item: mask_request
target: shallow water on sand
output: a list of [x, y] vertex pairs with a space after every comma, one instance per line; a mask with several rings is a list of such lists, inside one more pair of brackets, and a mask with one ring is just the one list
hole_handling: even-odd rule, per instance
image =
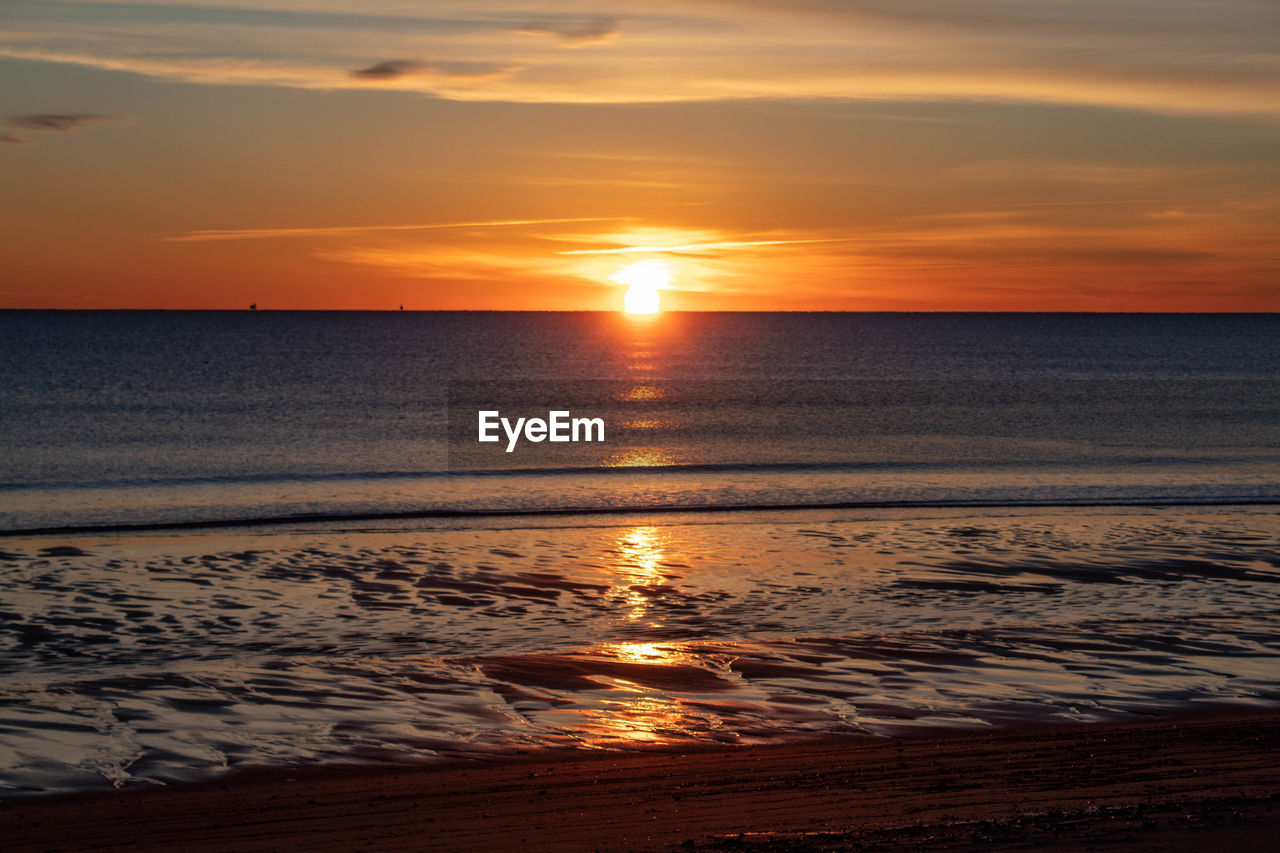
[[1184, 709], [1200, 703], [1280, 702], [1280, 513], [1272, 508], [1216, 510], [912, 510], [758, 513], [504, 521], [424, 528], [421, 521], [374, 529], [274, 528], [258, 532], [11, 538], [0, 543], [0, 785], [14, 793], [201, 778], [236, 767], [358, 761], [414, 762], [560, 746], [619, 748], [704, 742], [743, 743], [828, 733], [893, 733], [910, 726], [985, 726], [1028, 720], [1083, 721]]

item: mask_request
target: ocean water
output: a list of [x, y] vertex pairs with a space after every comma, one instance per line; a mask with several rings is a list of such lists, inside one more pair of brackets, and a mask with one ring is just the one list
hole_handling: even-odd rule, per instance
[[[1194, 501], [1266, 502], [1280, 497], [1280, 318], [1270, 315], [684, 314], [642, 320], [597, 313], [0, 312], [0, 530], [160, 525], [215, 521], [263, 521], [301, 516], [344, 518], [625, 509], [700, 509], [848, 504]], [[559, 408], [602, 418], [608, 427], [603, 444], [524, 444], [513, 452], [474, 441], [480, 408], [531, 416]]]
[[[191, 779], [248, 766], [500, 756], [540, 747], [625, 748], [705, 742], [740, 743], [849, 732], [893, 735], [915, 727], [1106, 719], [1214, 704], [1271, 704], [1280, 697], [1280, 318], [1269, 315], [670, 314], [643, 320], [593, 313], [0, 312], [0, 790], [15, 794]], [[563, 408], [604, 421], [604, 442], [479, 444], [476, 411], [488, 408], [527, 418]]]

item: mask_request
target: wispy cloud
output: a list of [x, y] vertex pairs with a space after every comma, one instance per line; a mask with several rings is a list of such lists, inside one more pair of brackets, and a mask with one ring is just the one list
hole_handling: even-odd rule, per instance
[[660, 245], [630, 246], [602, 249], [584, 249], [560, 251], [556, 254], [567, 255], [653, 254], [658, 253], [695, 253], [724, 250], [745, 249], [760, 247], [825, 243], [848, 242], [848, 238], [829, 238], [824, 239], [757, 240], [749, 241], [718, 241], [664, 246]]
[[599, 17], [582, 22], [570, 24], [557, 24], [544, 21], [529, 23], [517, 29], [518, 33], [526, 35], [549, 35], [558, 38], [565, 46], [574, 47], [602, 43], [613, 40], [619, 34], [622, 22], [617, 18]]
[[388, 60], [365, 68], [353, 70], [350, 73], [353, 78], [368, 80], [392, 80], [419, 74], [429, 69], [426, 64], [411, 60]]
[[[1045, 0], [1035, 3], [985, 0], [806, 0], [785, 4], [756, 0], [708, 0], [627, 6], [625, 26], [620, 18], [599, 16], [599, 5], [583, 0], [436, 2], [369, 0], [356, 12], [339, 0], [239, 0], [234, 4], [188, 0], [148, 3], [19, 2], [8, 8], [0, 43], [0, 56], [77, 64], [200, 83], [273, 85], [333, 89], [379, 85], [452, 99], [524, 102], [619, 103], [740, 99], [989, 100], [1092, 104], [1165, 112], [1234, 113], [1273, 116], [1280, 93], [1280, 5], [1252, 0]], [[597, 51], [560, 49], [612, 40], [606, 59]]]
[[445, 229], [510, 227], [547, 224], [616, 221], [617, 217], [574, 217], [570, 218], [521, 219], [417, 224], [315, 227], [258, 229], [208, 230], [192, 231], [164, 238], [167, 242], [197, 242], [260, 239], [337, 236], [370, 233], [439, 230]]
[[57, 131], [61, 133], [69, 133], [90, 125], [105, 122], [119, 122], [119, 115], [103, 115], [95, 113], [33, 113], [28, 115], [10, 115], [9, 123], [16, 127], [25, 128], [29, 131]]
[[412, 77], [431, 76], [468, 80], [486, 80], [497, 79], [508, 75], [519, 69], [512, 67], [495, 66], [489, 63], [455, 62], [429, 63], [413, 60], [398, 59], [380, 62], [368, 67], [349, 71], [351, 77], [362, 80], [380, 82], [399, 80]]
[[433, 246], [422, 248], [353, 246], [344, 248], [328, 249], [316, 253], [316, 257], [326, 261], [370, 267], [408, 278], [493, 282], [513, 275], [526, 276], [531, 272], [528, 262], [510, 254], [450, 246]]
[[[10, 116], [4, 121], [9, 125], [28, 131], [70, 133], [92, 125], [127, 120], [123, 116], [103, 114], [79, 113], [70, 114], [60, 113], [36, 113]], [[9, 132], [0, 133], [0, 142], [17, 145], [29, 144], [30, 140], [25, 136]]]
[[94, 124], [107, 122], [122, 121], [121, 115], [86, 114], [33, 114], [13, 116], [9, 117], [9, 123], [14, 126], [30, 130], [38, 130], [62, 132], [72, 132]]
[[1212, 177], [1225, 171], [1222, 167], [1197, 167], [1142, 164], [1111, 164], [1058, 162], [1046, 160], [1015, 159], [1011, 160], [986, 160], [971, 162], [946, 170], [939, 177], [945, 180], [968, 181], [984, 183], [1005, 182], [1023, 184], [1031, 182], [1055, 182], [1100, 185], [1135, 184], [1166, 185], [1170, 182], [1199, 177]]

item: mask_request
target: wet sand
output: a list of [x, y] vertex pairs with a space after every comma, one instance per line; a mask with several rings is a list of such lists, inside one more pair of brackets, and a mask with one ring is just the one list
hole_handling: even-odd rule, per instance
[[14, 800], [0, 805], [0, 830], [10, 851], [109, 849], [152, 850], [392, 849], [469, 850], [883, 850], [980, 848], [1198, 850], [1217, 846], [1234, 850], [1272, 849], [1280, 831], [1280, 711], [1253, 711], [1131, 723], [1044, 726], [974, 732], [936, 732], [895, 739], [859, 737], [772, 746], [624, 754], [575, 751], [544, 752], [496, 764], [458, 762], [417, 769], [306, 770], [247, 773], [203, 785]]
[[0, 572], [0, 797], [208, 779], [247, 767], [434, 762], [571, 747], [634, 749], [770, 744], [785, 738], [896, 734], [904, 730], [1115, 721], [1225, 703], [1279, 703], [1280, 512], [1261, 510], [938, 510], [870, 514], [729, 514], [723, 518], [447, 529], [322, 529], [5, 540]]

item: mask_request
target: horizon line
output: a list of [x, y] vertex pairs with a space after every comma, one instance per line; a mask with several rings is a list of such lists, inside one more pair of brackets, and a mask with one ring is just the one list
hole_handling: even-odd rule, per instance
[[[1112, 310], [960, 309], [942, 310], [934, 309], [664, 309], [657, 317], [668, 314], [941, 314], [1029, 314], [1116, 315], [1280, 315], [1280, 308], [1273, 310], [1139, 310], [1117, 309]], [[437, 309], [415, 308], [163, 308], [100, 307], [90, 308], [31, 307], [0, 307], [0, 312], [206, 312], [255, 314], [264, 313], [386, 313], [390, 314], [413, 313], [417, 314], [476, 313], [600, 314], [631, 316], [618, 309]], [[656, 316], [646, 315], [638, 322], [652, 322]]]

